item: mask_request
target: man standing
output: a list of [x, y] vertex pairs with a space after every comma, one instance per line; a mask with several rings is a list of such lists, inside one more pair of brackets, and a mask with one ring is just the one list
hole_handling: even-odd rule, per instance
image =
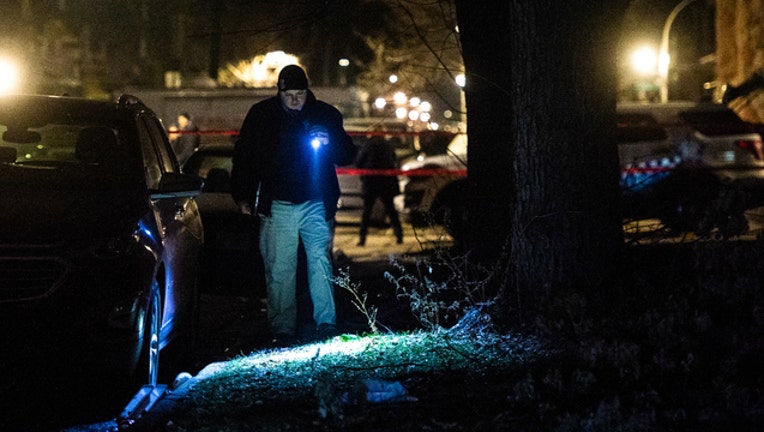
[[[183, 112], [177, 116], [177, 127], [171, 127], [169, 135], [179, 163], [182, 167], [199, 146], [200, 138], [196, 124], [191, 119], [189, 113]], [[172, 133], [176, 131], [180, 133]]]
[[[366, 175], [361, 177], [362, 185], [363, 209], [358, 245], [364, 247], [373, 208], [377, 199], [381, 200], [392, 227], [398, 244], [403, 243], [403, 236], [402, 227], [394, 203], [394, 199], [400, 192], [397, 176], [384, 174], [382, 175]], [[373, 135], [363, 146], [357, 157], [356, 166], [362, 169], [372, 169], [393, 170], [397, 168], [397, 161], [393, 145], [380, 135]]]
[[344, 129], [342, 116], [336, 108], [317, 99], [308, 88], [308, 79], [302, 67], [290, 64], [280, 71], [278, 79], [278, 94], [252, 106], [244, 119], [234, 151], [231, 189], [233, 198], [243, 213], [253, 215], [256, 211], [260, 218], [260, 249], [264, 262], [268, 301], [268, 320], [277, 344], [286, 345], [293, 343], [296, 335], [297, 308], [296, 303], [296, 281], [298, 245], [301, 239], [307, 255], [308, 282], [313, 308], [313, 315], [320, 338], [336, 335], [336, 317], [333, 293], [331, 251], [334, 218], [340, 193], [335, 165], [346, 165], [353, 161], [356, 149]]

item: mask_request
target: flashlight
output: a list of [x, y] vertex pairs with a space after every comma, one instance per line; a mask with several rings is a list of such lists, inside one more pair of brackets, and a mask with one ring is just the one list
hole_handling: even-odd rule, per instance
[[310, 137], [310, 145], [314, 150], [318, 150], [322, 145], [326, 145], [329, 141], [329, 137], [328, 132], [324, 127], [317, 125], [310, 127], [309, 131]]
[[316, 137], [315, 137], [311, 139], [310, 143], [311, 147], [315, 150], [318, 150], [321, 145], [321, 141]]

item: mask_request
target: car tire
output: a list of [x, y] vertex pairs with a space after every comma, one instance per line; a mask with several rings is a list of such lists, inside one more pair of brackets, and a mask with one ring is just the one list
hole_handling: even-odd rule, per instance
[[141, 336], [141, 348], [139, 361], [133, 376], [133, 381], [138, 385], [150, 385], [155, 386], [158, 380], [159, 366], [159, 336], [161, 321], [161, 297], [158, 283], [154, 282], [148, 299], [146, 305]]
[[719, 180], [712, 174], [706, 171], [698, 170], [677, 170], [656, 187], [655, 195], [660, 206], [659, 219], [671, 232], [678, 233], [692, 232], [699, 235], [706, 235], [715, 225], [709, 217], [715, 199], [718, 195], [721, 188]]
[[454, 241], [454, 244], [458, 246], [464, 243], [468, 227], [468, 218], [469, 218], [467, 206], [462, 203], [455, 203], [452, 207], [448, 208], [445, 221], [445, 225], [446, 231], [450, 234]]
[[461, 245], [465, 241], [469, 227], [469, 207], [468, 203], [469, 197], [466, 181], [455, 181], [442, 190], [436, 202], [437, 203], [436, 218], [444, 227], [448, 233], [453, 238], [455, 246]]

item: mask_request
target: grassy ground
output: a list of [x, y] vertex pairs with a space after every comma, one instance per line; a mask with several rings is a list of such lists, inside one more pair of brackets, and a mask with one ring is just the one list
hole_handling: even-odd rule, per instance
[[[760, 287], [764, 261], [761, 242], [711, 241], [633, 247], [627, 254], [629, 282], [613, 289], [616, 300], [608, 310], [596, 309], [580, 293], [561, 291], [540, 306], [536, 321], [511, 334], [495, 332], [487, 318], [465, 320], [457, 330], [418, 331], [410, 306], [402, 303], [380, 275], [380, 267], [349, 266], [352, 277], [366, 287], [372, 305], [379, 307], [379, 321], [396, 332], [362, 338], [366, 319], [351, 308], [342, 309], [347, 335], [327, 345], [308, 345], [294, 351], [231, 346], [231, 360], [221, 364], [221, 368], [195, 385], [171, 417], [168, 428], [185, 431], [348, 430], [381, 431], [405, 430], [480, 431], [553, 430], [557, 431], [758, 430], [764, 417], [762, 358], [764, 354], [764, 301]], [[381, 403], [367, 402], [362, 396], [370, 378], [399, 384], [406, 389], [405, 396]]]

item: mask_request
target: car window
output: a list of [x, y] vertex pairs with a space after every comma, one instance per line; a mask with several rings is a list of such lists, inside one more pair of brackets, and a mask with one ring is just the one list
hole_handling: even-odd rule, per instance
[[179, 168], [163, 128], [157, 119], [149, 115], [141, 115], [138, 120], [138, 126], [140, 139], [144, 155], [144, 162], [146, 179], [148, 187], [156, 190], [163, 173], [170, 172], [178, 172]]
[[631, 143], [649, 141], [658, 141], [666, 139], [668, 136], [666, 130], [660, 125], [654, 117], [646, 113], [617, 113], [617, 126], [616, 135], [618, 143]]
[[699, 132], [707, 136], [714, 136], [744, 134], [755, 132], [753, 125], [743, 121], [732, 110], [724, 109], [708, 110], [684, 111], [679, 114], [680, 119], [689, 125]]
[[147, 186], [151, 189], [157, 189], [162, 175], [161, 163], [153, 142], [151, 135], [144, 122], [139, 120], [138, 125], [138, 132], [144, 159], [144, 170]]
[[221, 169], [226, 171], [230, 174], [232, 167], [232, 159], [231, 155], [217, 154], [206, 154], [198, 151], [186, 165], [186, 172], [190, 174], [203, 178], [207, 178], [209, 172], [213, 169]]
[[155, 147], [159, 160], [163, 172], [174, 172], [178, 171], [177, 166], [177, 162], [166, 135], [162, 126], [156, 118], [152, 116], [143, 116], [143, 119], [148, 129]]
[[78, 163], [75, 154], [75, 144], [80, 127], [76, 126], [54, 125], [46, 125], [42, 127], [30, 128], [24, 128], [23, 133], [13, 131], [11, 126], [9, 131], [9, 125], [0, 125], [3, 138], [3, 147], [15, 149], [15, 157], [12, 162], [26, 163], [45, 162], [65, 162]]
[[113, 163], [117, 159], [116, 155], [122, 151], [118, 130], [106, 125], [84, 124], [57, 124], [53, 123], [37, 127], [29, 127], [22, 130], [16, 130], [11, 126], [0, 124], [0, 136], [2, 136], [2, 147], [15, 150], [15, 160], [5, 161], [20, 164], [34, 164], [43, 165], [61, 162], [84, 165]]
[[7, 169], [3, 179], [5, 183], [20, 182], [30, 185], [37, 184], [36, 179], [59, 188], [78, 188], [89, 182], [88, 187], [114, 187], [132, 182], [138, 178], [130, 173], [133, 159], [126, 145], [120, 126], [91, 122], [73, 122], [71, 118], [58, 119], [50, 116], [43, 125], [38, 121], [32, 126], [26, 126], [16, 120], [10, 124], [4, 124], [0, 118], [0, 166]]

